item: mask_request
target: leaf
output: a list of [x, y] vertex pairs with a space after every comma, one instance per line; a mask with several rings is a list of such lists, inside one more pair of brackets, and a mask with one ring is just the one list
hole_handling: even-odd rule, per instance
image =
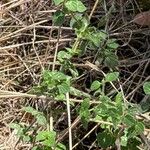
[[115, 137], [110, 133], [108, 132], [110, 131], [105, 131], [101, 133], [98, 133], [97, 138], [98, 145], [103, 148], [105, 148], [103, 149], [110, 147], [108, 146], [113, 146], [115, 143]]
[[117, 66], [119, 62], [118, 63], [118, 58], [116, 54], [110, 53], [111, 54], [107, 55], [104, 61], [104, 64], [108, 67], [113, 68]]
[[65, 95], [64, 94], [60, 94], [56, 96], [55, 99], [58, 100], [65, 100]]
[[24, 134], [24, 128], [20, 125], [16, 123], [13, 123], [9, 124], [9, 127], [15, 130], [16, 130], [16, 134], [18, 137], [22, 137]]
[[61, 143], [58, 143], [56, 149], [54, 150], [66, 150], [66, 146]]
[[106, 39], [107, 35], [105, 32], [97, 30], [96, 29], [91, 27], [91, 29], [89, 26], [88, 30], [89, 30], [87, 34], [86, 33], [85, 38], [92, 42], [96, 47], [99, 47], [103, 40], [104, 41]]
[[93, 91], [98, 90], [100, 88], [101, 84], [98, 80], [95, 80], [91, 85], [90, 89]]
[[139, 122], [137, 122], [135, 126], [135, 130], [137, 135], [138, 135], [144, 132], [144, 128], [145, 128], [143, 123]]
[[[82, 32], [86, 29], [89, 24], [89, 19], [85, 17], [84, 18], [81, 14], [77, 14], [74, 16], [75, 17], [71, 19], [70, 23], [70, 27], [74, 28], [77, 32], [79, 30], [81, 32]], [[76, 31], [77, 34], [78, 36], [78, 34]]]
[[123, 97], [121, 92], [120, 92], [116, 95], [115, 100], [116, 104], [118, 105], [122, 104]]
[[146, 12], [142, 12], [136, 15], [134, 18], [133, 22], [139, 25], [144, 26], [150, 26], [150, 11], [144, 11]]
[[43, 145], [51, 147], [55, 145], [56, 141], [55, 143], [56, 137], [56, 132], [52, 131], [39, 131], [36, 137], [36, 141], [39, 142], [41, 141], [43, 144]]
[[57, 56], [58, 60], [61, 62], [65, 61], [71, 58], [73, 56], [67, 52], [63, 51], [60, 51]]
[[59, 26], [61, 26], [62, 25], [64, 21], [65, 15], [62, 11], [59, 10], [55, 12], [53, 18], [52, 17], [54, 25]]
[[31, 139], [29, 135], [24, 135], [23, 137], [23, 141], [26, 142], [30, 142]]
[[143, 86], [143, 91], [144, 89], [145, 94], [150, 95], [150, 82], [145, 82]]
[[107, 42], [107, 46], [112, 49], [117, 49], [119, 46], [119, 44], [115, 42], [117, 41], [114, 39], [109, 39]]
[[64, 0], [53, 0], [56, 6], [62, 3]]
[[16, 123], [11, 123], [10, 122], [9, 127], [13, 129], [17, 129], [17, 130], [22, 127], [18, 124]]
[[119, 76], [119, 72], [114, 72], [106, 74], [105, 79], [106, 82], [110, 82], [115, 81], [117, 80]]
[[58, 85], [59, 94], [65, 94], [70, 91], [70, 86], [68, 84], [64, 83], [60, 84], [62, 85]]
[[90, 113], [89, 109], [90, 105], [89, 101], [91, 101], [87, 98], [85, 99], [84, 100], [81, 104], [80, 111], [79, 109], [79, 114], [83, 123], [84, 127], [86, 128], [90, 117]]
[[46, 125], [47, 123], [47, 121], [44, 115], [43, 114], [39, 114], [36, 116], [37, 122], [39, 125]]
[[27, 106], [29, 107], [23, 107], [22, 111], [23, 110], [26, 112], [30, 113], [34, 116], [38, 114], [39, 112], [35, 109], [33, 107]]
[[125, 146], [126, 148], [128, 141], [127, 133], [128, 133], [127, 129], [124, 130], [124, 134], [125, 135], [121, 136], [121, 146]]
[[81, 13], [85, 11], [86, 9], [86, 8], [82, 2], [78, 0], [70, 0], [66, 2], [65, 5], [68, 10], [74, 12], [81, 12]]
[[134, 116], [128, 115], [126, 115], [123, 120], [123, 121], [126, 125], [130, 127], [131, 126], [135, 125], [136, 124], [136, 120], [132, 117]]

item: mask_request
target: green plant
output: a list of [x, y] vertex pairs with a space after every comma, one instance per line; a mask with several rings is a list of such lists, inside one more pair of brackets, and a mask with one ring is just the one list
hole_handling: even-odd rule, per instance
[[98, 133], [97, 138], [97, 144], [101, 147], [103, 148], [114, 147], [116, 143], [116, 141], [119, 141], [119, 146], [120, 144], [121, 149], [138, 149], [138, 147], [141, 143], [141, 141], [139, 137], [138, 137], [144, 130], [144, 124], [136, 119], [136, 116], [139, 112], [140, 114], [139, 109], [137, 106], [133, 106], [128, 103], [128, 104], [124, 103], [122, 93], [119, 92], [114, 98], [111, 98], [105, 95], [105, 84], [113, 81], [117, 80], [119, 76], [118, 72], [114, 72], [112, 73], [108, 73], [102, 81], [94, 81], [91, 86], [91, 90], [94, 92], [93, 94], [96, 100], [100, 103], [89, 110], [90, 107], [89, 100], [85, 99], [81, 105], [79, 113], [80, 116], [84, 126], [85, 126], [86, 128], [89, 121], [98, 122], [102, 124], [100, 125], [103, 130], [103, 132]]
[[[96, 54], [94, 60], [96, 60], [100, 63], [108, 67], [112, 70], [118, 65], [118, 58], [116, 54], [116, 50], [119, 46], [115, 38], [111, 39], [106, 31], [98, 29], [90, 25], [90, 18], [85, 14], [86, 8], [83, 3], [79, 0], [53, 0], [54, 4], [60, 8], [54, 13], [53, 20], [53, 24], [61, 27], [66, 19], [66, 15], [70, 17], [69, 25], [75, 30], [76, 38], [73, 44], [68, 48], [63, 49], [57, 53], [57, 59], [60, 65], [60, 71], [51, 71], [45, 70], [42, 75], [42, 81], [39, 86], [34, 88], [34, 93], [41, 95], [45, 95], [53, 100], [60, 101], [60, 100], [65, 104], [67, 100], [66, 95], [68, 94], [75, 97], [79, 97], [83, 99], [83, 101], [79, 109], [78, 114], [81, 119], [84, 128], [87, 128], [89, 122], [96, 122], [100, 123], [100, 127], [102, 131], [97, 134], [97, 146], [102, 148], [106, 148], [110, 147], [115, 148], [115, 146], [121, 147], [121, 149], [132, 150], [137, 150], [139, 146], [142, 142], [139, 136], [144, 130], [144, 124], [135, 117], [140, 113], [138, 106], [128, 103], [124, 102], [123, 91], [119, 92], [115, 87], [113, 94], [109, 96], [107, 95], [108, 91], [106, 89], [108, 84], [111, 85], [119, 79], [119, 72], [111, 72], [106, 74], [102, 80], [96, 80], [91, 84], [90, 93], [85, 93], [75, 88], [73, 83], [74, 83], [79, 75], [78, 71], [72, 62], [72, 58], [75, 56], [84, 56], [88, 50], [92, 53]], [[37, 131], [37, 128], [27, 128], [20, 124], [13, 124], [11, 127], [17, 130], [17, 134], [20, 138], [25, 139], [30, 142], [34, 144], [33, 150], [38, 149], [42, 149], [42, 145], [44, 150], [51, 149], [65, 149], [64, 145], [56, 142], [56, 132], [54, 131], [45, 130]], [[38, 126], [43, 126], [48, 123], [43, 113], [36, 110], [31, 107], [27, 107], [23, 109], [23, 110], [33, 115], [35, 119]], [[149, 83], [145, 83], [144, 88], [145, 93], [149, 95]], [[35, 134], [34, 137], [28, 134], [29, 129], [33, 132], [34, 130]], [[90, 104], [93, 100], [98, 102], [92, 105]], [[36, 145], [36, 143], [40, 142], [40, 145]], [[73, 103], [70, 104], [74, 105]]]
[[[32, 150], [54, 150], [52, 149], [61, 150], [65, 150], [66, 148], [63, 144], [59, 143], [56, 143], [56, 133], [55, 131], [43, 130], [38, 131], [37, 128], [38, 127], [43, 127], [48, 123], [43, 113], [38, 111], [35, 109], [31, 107], [23, 107], [25, 108], [21, 109], [27, 113], [31, 114], [35, 119], [35, 120], [31, 125], [27, 125], [22, 123], [12, 123], [8, 126], [16, 131], [17, 132], [15, 132], [18, 137], [19, 138], [25, 142], [27, 142], [33, 144], [33, 146]], [[36, 124], [36, 126], [33, 126], [33, 124]], [[38, 142], [40, 144], [35, 144]]]

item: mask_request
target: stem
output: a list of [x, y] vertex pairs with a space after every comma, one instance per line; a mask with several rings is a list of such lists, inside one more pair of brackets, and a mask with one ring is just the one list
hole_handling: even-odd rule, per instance
[[70, 106], [69, 93], [66, 93], [67, 107], [68, 120], [68, 124], [69, 138], [69, 150], [72, 150], [72, 137], [71, 124], [71, 117], [70, 110]]
[[[96, 0], [92, 10], [89, 16], [89, 20], [90, 20], [98, 4], [99, 0]], [[101, 3], [101, 0], [100, 1]]]

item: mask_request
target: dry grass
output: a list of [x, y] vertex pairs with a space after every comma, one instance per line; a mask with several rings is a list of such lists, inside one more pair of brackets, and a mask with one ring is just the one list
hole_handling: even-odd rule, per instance
[[[31, 149], [32, 145], [23, 143], [19, 140], [8, 126], [13, 121], [30, 123], [32, 122], [29, 117], [24, 114], [21, 110], [22, 107], [30, 105], [40, 110], [43, 110], [47, 107], [53, 107], [60, 110], [65, 108], [65, 105], [59, 103], [49, 104], [44, 96], [39, 97], [35, 95], [31, 95], [27, 94], [34, 86], [40, 83], [42, 69], [59, 69], [59, 65], [56, 61], [56, 52], [68, 45], [75, 39], [74, 32], [67, 24], [60, 28], [52, 25], [52, 14], [59, 8], [53, 7], [51, 0], [1, 0], [0, 3], [0, 149], [11, 150], [24, 149], [22, 150]], [[122, 4], [117, 4], [117, 9], [109, 16], [104, 28], [108, 30], [111, 37], [117, 38], [120, 45], [118, 52], [118, 55], [120, 60], [118, 69], [121, 74], [120, 87], [116, 85], [117, 89], [122, 88], [125, 94], [126, 99], [135, 103], [138, 103], [146, 98], [142, 90], [142, 86], [144, 82], [150, 79], [150, 73], [149, 69], [150, 65], [150, 28], [147, 27], [141, 28], [133, 23], [133, 18], [137, 12], [140, 6], [137, 5], [136, 0], [129, 0]], [[84, 72], [84, 76], [77, 80], [77, 88], [84, 91], [88, 90], [88, 84], [93, 78], [97, 78], [100, 74], [93, 63], [94, 56], [86, 55], [83, 59], [76, 58], [74, 63], [78, 68]], [[74, 145], [75, 149], [80, 149], [81, 144], [86, 149], [95, 149], [95, 141], [90, 142], [90, 134], [96, 130], [98, 125], [96, 124], [91, 124], [91, 128], [87, 134], [83, 130], [80, 124], [78, 116], [73, 116], [72, 117], [72, 127], [78, 134], [73, 132], [76, 137]], [[66, 140], [68, 134], [67, 125], [67, 114], [65, 113], [56, 119], [54, 126], [58, 132], [61, 140]], [[107, 16], [107, 7], [112, 4], [105, 1], [104, 5], [104, 9], [100, 6], [93, 12], [91, 16], [93, 23], [103, 16]], [[94, 1], [90, 0], [86, 2], [89, 9], [89, 15], [94, 5]], [[86, 145], [83, 140], [87, 137], [91, 146]], [[81, 101], [73, 99], [71, 100], [77, 103]], [[105, 68], [102, 65], [101, 69], [105, 72]], [[149, 115], [146, 115], [148, 121], [150, 121]], [[75, 107], [71, 112], [74, 115]], [[58, 38], [57, 32], [59, 32], [60, 37]], [[92, 62], [89, 65], [86, 61]]]

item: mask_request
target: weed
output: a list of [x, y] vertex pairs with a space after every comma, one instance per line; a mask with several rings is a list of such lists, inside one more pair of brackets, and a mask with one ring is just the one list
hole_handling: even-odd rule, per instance
[[[116, 39], [110, 39], [109, 35], [106, 31], [98, 29], [90, 25], [90, 18], [84, 13], [87, 9], [84, 5], [81, 0], [53, 0], [55, 5], [59, 7], [60, 9], [54, 13], [53, 20], [54, 25], [62, 26], [65, 20], [65, 16], [71, 16], [70, 22], [70, 26], [75, 30], [76, 36], [75, 41], [71, 47], [62, 50], [58, 52], [57, 57], [58, 61], [61, 66], [59, 71], [49, 71], [47, 70], [43, 72], [43, 78], [41, 83], [38, 87], [34, 88], [35, 92], [38, 94], [46, 95], [56, 101], [62, 101], [66, 104], [66, 94], [70, 94], [71, 96], [75, 96], [82, 95], [83, 101], [79, 109], [78, 114], [81, 119], [84, 129], [88, 127], [89, 122], [96, 122], [100, 123], [100, 128], [103, 130], [97, 134], [96, 142], [97, 146], [105, 149], [109, 147], [113, 148], [117, 146], [118, 148], [125, 149], [138, 149], [138, 147], [142, 142], [139, 136], [144, 130], [144, 124], [140, 121], [138, 121], [137, 116], [140, 112], [137, 105], [133, 105], [124, 101], [123, 92], [119, 92], [115, 89], [115, 96], [108, 96], [106, 93], [106, 84], [111, 84], [119, 79], [119, 72], [113, 72], [107, 73], [105, 77], [101, 80], [95, 80], [91, 85], [91, 94], [85, 94], [76, 89], [73, 85], [76, 78], [79, 74], [76, 68], [73, 64], [71, 60], [74, 56], [81, 56], [85, 54], [88, 50], [95, 53], [95, 60], [99, 61], [99, 63], [104, 65], [108, 67], [112, 70], [118, 65], [118, 59], [116, 54], [116, 50], [118, 46]], [[35, 128], [26, 127], [20, 124], [12, 124], [10, 127], [17, 130], [17, 135], [22, 139], [29, 142], [33, 143], [33, 150], [40, 149], [67, 149], [62, 143], [56, 143], [57, 136], [55, 131], [43, 130], [39, 131], [35, 131]], [[35, 119], [38, 126], [44, 126], [48, 123], [43, 113], [40, 112], [31, 107], [25, 107], [23, 110], [33, 115]], [[150, 94], [150, 86], [149, 82], [144, 84], [144, 90], [146, 94]], [[93, 101], [93, 99], [99, 103], [94, 105], [89, 104]], [[34, 132], [34, 136], [28, 133], [30, 132]], [[71, 72], [69, 77], [68, 72]]]

